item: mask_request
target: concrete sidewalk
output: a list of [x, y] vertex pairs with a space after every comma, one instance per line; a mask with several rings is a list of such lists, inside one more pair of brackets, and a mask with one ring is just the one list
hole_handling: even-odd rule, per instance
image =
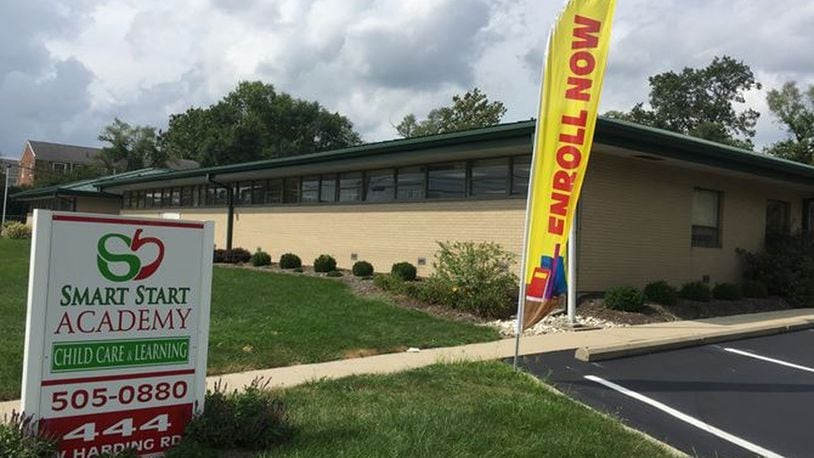
[[[733, 337], [741, 333], [747, 335], [771, 329], [783, 329], [808, 325], [814, 326], [814, 308], [750, 314], [690, 321], [682, 321], [587, 331], [551, 334], [521, 338], [520, 355], [581, 348], [651, 346], [662, 341], [708, 338], [725, 334]], [[452, 347], [429, 349], [414, 353], [397, 353], [311, 364], [252, 371], [207, 377], [207, 384], [211, 388], [219, 379], [230, 388], [240, 388], [249, 384], [256, 378], [270, 379], [270, 387], [288, 387], [323, 378], [337, 378], [358, 374], [384, 374], [416, 368], [447, 361], [503, 359], [514, 355], [514, 339], [504, 339], [498, 341]], [[0, 402], [0, 416], [19, 408], [19, 401]]]

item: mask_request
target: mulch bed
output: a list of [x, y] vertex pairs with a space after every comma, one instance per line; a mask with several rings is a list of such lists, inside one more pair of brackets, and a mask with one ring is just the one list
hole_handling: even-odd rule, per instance
[[690, 320], [753, 313], [785, 310], [794, 308], [780, 297], [770, 297], [761, 299], [747, 298], [735, 301], [714, 300], [710, 302], [699, 302], [680, 299], [676, 305], [670, 306], [664, 306], [656, 304], [647, 304], [641, 313], [636, 313], [613, 310], [606, 307], [601, 299], [596, 298], [587, 300], [578, 305], [578, 314], [609, 320], [616, 323], [633, 325], [683, 320]]

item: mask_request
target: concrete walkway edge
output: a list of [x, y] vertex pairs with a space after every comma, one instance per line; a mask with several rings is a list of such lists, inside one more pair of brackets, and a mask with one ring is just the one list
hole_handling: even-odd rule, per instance
[[745, 329], [724, 330], [720, 332], [688, 337], [670, 337], [648, 341], [634, 341], [618, 345], [609, 345], [578, 348], [575, 353], [575, 358], [582, 361], [591, 362], [599, 361], [691, 347], [755, 337], [765, 336], [814, 328], [814, 320], [806, 320], [801, 322], [784, 325], [771, 324], [762, 326], [756, 326]]
[[[690, 321], [681, 321], [587, 331], [549, 334], [521, 338], [520, 354], [524, 355], [581, 348], [630, 348], [653, 346], [660, 341], [682, 342], [714, 337], [724, 334], [734, 338], [740, 335], [749, 335], [759, 329], [768, 330], [796, 329], [801, 326], [814, 326], [814, 308], [749, 314]], [[212, 388], [219, 380], [231, 389], [239, 389], [250, 384], [256, 379], [267, 380], [270, 388], [283, 388], [323, 379], [330, 379], [362, 374], [385, 374], [422, 367], [441, 362], [508, 359], [514, 355], [514, 338], [490, 342], [451, 347], [429, 349], [413, 353], [408, 352], [385, 354], [359, 358], [251, 371], [207, 377], [207, 387]], [[19, 401], [0, 402], [0, 418], [19, 408]]]

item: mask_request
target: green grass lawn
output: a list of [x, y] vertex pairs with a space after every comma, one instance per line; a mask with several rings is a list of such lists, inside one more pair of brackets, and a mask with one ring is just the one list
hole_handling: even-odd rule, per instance
[[359, 376], [313, 383], [284, 390], [281, 394], [297, 432], [292, 441], [262, 456], [330, 457], [388, 456], [487, 457], [593, 456], [610, 457], [644, 456], [649, 457], [672, 456], [669, 452], [638, 434], [625, 429], [615, 420], [601, 415], [563, 396], [553, 393], [542, 383], [499, 362], [438, 364], [437, 365], [387, 376]]
[[25, 330], [26, 306], [29, 249], [30, 245], [28, 241], [0, 239], [0, 400], [15, 399], [19, 397], [21, 380]]
[[[214, 268], [208, 373], [214, 374], [340, 359], [351, 356], [398, 351], [411, 347], [423, 348], [464, 344], [499, 339], [499, 333], [491, 328], [440, 319], [421, 312], [399, 308], [385, 301], [358, 297], [345, 285], [335, 280], [217, 267]], [[0, 401], [19, 398], [23, 350], [29, 242], [0, 239], [0, 331], [3, 343], [0, 347]]]

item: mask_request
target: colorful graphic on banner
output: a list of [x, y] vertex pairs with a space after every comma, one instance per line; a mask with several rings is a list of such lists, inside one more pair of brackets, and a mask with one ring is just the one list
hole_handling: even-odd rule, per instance
[[523, 329], [530, 327], [560, 305], [567, 288], [565, 275], [566, 249], [570, 227], [573, 221], [591, 149], [608, 51], [615, 0], [570, 0], [553, 27], [549, 39], [534, 146], [534, 155], [528, 207], [524, 259], [524, 290], [521, 298]]

